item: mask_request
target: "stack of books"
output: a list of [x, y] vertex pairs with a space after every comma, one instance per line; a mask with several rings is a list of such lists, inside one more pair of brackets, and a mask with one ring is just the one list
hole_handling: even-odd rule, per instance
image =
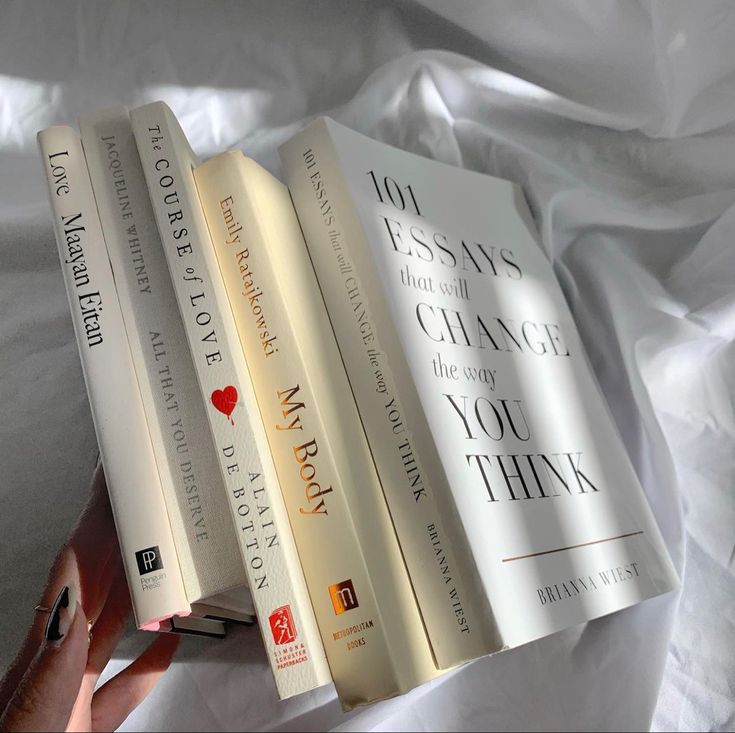
[[540, 249], [522, 192], [513, 183], [441, 164], [374, 141], [325, 118], [315, 120], [280, 149], [287, 186], [237, 150], [200, 162], [170, 109], [159, 101], [134, 110], [108, 109], [80, 121], [81, 135], [67, 126], [39, 132], [60, 259], [138, 628], [223, 635], [226, 621], [258, 622], [280, 697], [287, 697], [333, 681], [345, 709], [402, 693], [468, 660], [505, 650], [674, 589], [678, 581], [649, 507], [598, 388], [553, 270]]

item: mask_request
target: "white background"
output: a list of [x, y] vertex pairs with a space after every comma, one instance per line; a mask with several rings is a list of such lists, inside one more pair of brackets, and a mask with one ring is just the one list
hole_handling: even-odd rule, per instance
[[[171, 104], [197, 152], [204, 156], [235, 145], [278, 174], [276, 147], [316, 114], [327, 113], [355, 129], [411, 151], [517, 181], [523, 186], [610, 406], [684, 582], [682, 595], [665, 597], [462, 669], [408, 695], [344, 717], [330, 688], [278, 704], [256, 630], [241, 630], [224, 642], [186, 640], [170, 673], [124, 727], [167, 729], [313, 728], [616, 729], [664, 729], [727, 729], [735, 726], [735, 629], [734, 364], [735, 308], [735, 8], [727, 2], [560, 2], [291, 3], [5, 2], [0, 5], [0, 663], [9, 662], [22, 637], [50, 563], [85, 499], [96, 447], [56, 253], [35, 131], [108, 104], [137, 105], [160, 98]], [[139, 634], [124, 641], [112, 668], [122, 667], [148, 638]]]

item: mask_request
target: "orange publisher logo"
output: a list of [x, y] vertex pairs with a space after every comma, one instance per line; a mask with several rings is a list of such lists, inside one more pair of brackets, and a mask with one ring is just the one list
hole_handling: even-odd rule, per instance
[[345, 612], [358, 607], [359, 605], [352, 581], [349, 578], [348, 580], [335, 584], [329, 586], [328, 588], [336, 616]]

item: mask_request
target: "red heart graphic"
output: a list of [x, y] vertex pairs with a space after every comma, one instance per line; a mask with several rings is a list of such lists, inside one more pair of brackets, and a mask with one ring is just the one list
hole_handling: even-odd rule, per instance
[[216, 390], [212, 392], [211, 401], [215, 408], [229, 418], [230, 422], [234, 425], [231, 415], [235, 408], [237, 403], [238, 393], [236, 388], [230, 385], [221, 390]]

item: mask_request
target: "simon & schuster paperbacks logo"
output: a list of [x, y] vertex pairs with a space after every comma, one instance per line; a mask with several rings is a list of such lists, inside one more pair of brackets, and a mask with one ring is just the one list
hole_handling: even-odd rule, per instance
[[163, 569], [163, 565], [158, 545], [136, 552], [135, 555], [139, 574], [142, 576], [154, 571]]
[[336, 616], [358, 607], [359, 605], [352, 581], [349, 579], [342, 582], [328, 586], [328, 588], [333, 606]]
[[291, 611], [290, 606], [286, 605], [276, 609], [269, 617], [269, 623], [275, 644], [278, 645], [288, 644], [292, 642], [296, 639], [297, 634]]

